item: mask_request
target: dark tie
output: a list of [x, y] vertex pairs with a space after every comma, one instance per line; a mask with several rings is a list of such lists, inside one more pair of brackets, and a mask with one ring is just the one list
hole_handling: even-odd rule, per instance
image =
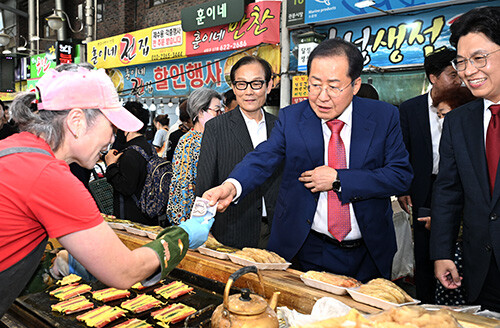
[[[337, 193], [332, 190], [328, 191], [328, 230], [337, 240], [342, 241], [351, 230], [349, 204], [342, 204], [338, 197]], [[337, 120], [331, 120], [326, 123], [332, 133], [329, 141], [328, 150], [328, 166], [329, 166], [335, 169], [342, 169], [346, 168], [346, 156], [343, 142], [340, 136], [340, 132], [344, 126], [344, 122]]]
[[492, 105], [488, 108], [490, 108], [492, 115], [488, 126], [486, 140], [486, 153], [489, 176], [490, 188], [491, 195], [493, 193], [495, 182], [496, 174], [500, 156], [500, 116], [499, 118], [500, 105]]

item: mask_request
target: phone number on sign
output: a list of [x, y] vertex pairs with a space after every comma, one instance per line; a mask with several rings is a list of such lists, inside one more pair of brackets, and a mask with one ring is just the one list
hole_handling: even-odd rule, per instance
[[224, 51], [233, 50], [243, 48], [247, 46], [247, 41], [245, 40], [237, 42], [230, 44], [226, 44], [219, 46], [205, 49], [204, 52], [209, 53], [209, 52]]

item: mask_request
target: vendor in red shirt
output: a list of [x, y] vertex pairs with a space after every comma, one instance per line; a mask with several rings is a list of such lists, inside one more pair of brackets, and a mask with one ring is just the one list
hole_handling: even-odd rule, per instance
[[[46, 73], [37, 83], [37, 92], [23, 94], [17, 97], [11, 107], [12, 117], [20, 126], [20, 133], [0, 141], [0, 216], [2, 225], [0, 235], [0, 318], [30, 279], [39, 263], [46, 245], [48, 238], [57, 238], [73, 257], [98, 279], [109, 286], [126, 289], [140, 280], [147, 286], [161, 279], [180, 262], [189, 247], [196, 248], [206, 240], [213, 218], [205, 225], [200, 220], [187, 220], [184, 225], [166, 228], [155, 241], [132, 251], [125, 246], [102, 218], [94, 200], [81, 182], [70, 172], [69, 164], [76, 163], [85, 168], [92, 169], [101, 155], [114, 140], [113, 130], [117, 128], [126, 131], [138, 131], [144, 124], [122, 107], [112, 82], [103, 70], [94, 70], [90, 64], [64, 64]], [[37, 111], [29, 110], [34, 101], [37, 105]]]

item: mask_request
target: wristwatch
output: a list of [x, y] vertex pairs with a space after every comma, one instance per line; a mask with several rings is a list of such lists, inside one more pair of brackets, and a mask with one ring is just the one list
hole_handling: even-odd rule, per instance
[[341, 192], [341, 183], [339, 179], [338, 180], [338, 176], [335, 181], [332, 183], [332, 187], [333, 191], [339, 193], [337, 192]]

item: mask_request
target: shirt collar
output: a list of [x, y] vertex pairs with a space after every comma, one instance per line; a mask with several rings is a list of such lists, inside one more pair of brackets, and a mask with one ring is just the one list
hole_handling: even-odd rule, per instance
[[437, 114], [437, 108], [433, 106], [433, 101], [431, 95], [431, 93], [432, 87], [430, 91], [429, 89], [428, 96], [428, 107], [429, 111], [433, 112], [433, 113]]
[[488, 110], [491, 105], [500, 104], [500, 103], [495, 103], [487, 99], [484, 99], [484, 109], [485, 111]]
[[[336, 118], [336, 119], [340, 120], [346, 124], [344, 125], [351, 126], [352, 126], [352, 113], [353, 109], [352, 100], [351, 102], [344, 111], [343, 111], [341, 115]], [[322, 123], [322, 124], [326, 124], [326, 123], [328, 120], [321, 119]]]
[[[253, 121], [255, 122], [255, 120], [249, 118], [245, 115], [241, 109], [240, 107], [239, 109], [243, 117], [246, 124], [247, 124]], [[262, 119], [258, 122], [257, 121], [257, 125], [262, 124], [260, 123], [265, 122], [265, 115], [263, 109], [261, 108], [260, 110], [262, 115]]]

